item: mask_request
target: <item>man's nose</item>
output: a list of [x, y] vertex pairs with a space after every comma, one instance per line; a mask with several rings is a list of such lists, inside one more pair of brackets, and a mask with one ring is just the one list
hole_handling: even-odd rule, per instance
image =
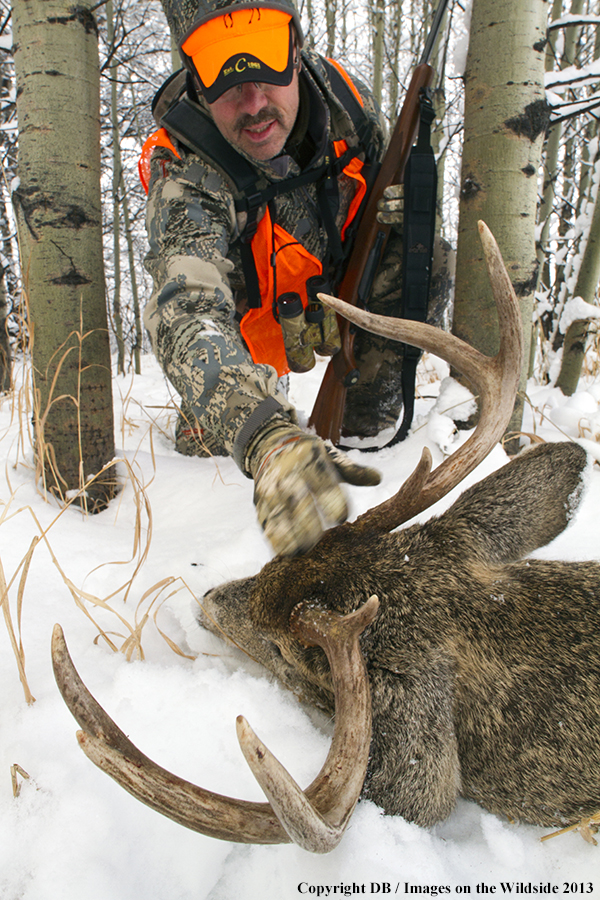
[[242, 85], [241, 98], [240, 96], [239, 105], [242, 109], [244, 113], [254, 116], [258, 114], [264, 107], [268, 105], [268, 98], [260, 85], [254, 82], [247, 82]]

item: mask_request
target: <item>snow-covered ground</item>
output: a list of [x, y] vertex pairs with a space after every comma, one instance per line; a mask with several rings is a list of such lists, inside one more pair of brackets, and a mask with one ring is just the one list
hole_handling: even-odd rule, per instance
[[[93, 518], [46, 503], [35, 487], [30, 445], [20, 439], [26, 429], [26, 415], [19, 416], [14, 396], [0, 401], [0, 557], [9, 591], [10, 620], [22, 640], [27, 681], [36, 702], [26, 702], [7, 628], [0, 623], [0, 899], [11, 900], [284, 900], [298, 896], [427, 893], [600, 893], [600, 850], [573, 833], [542, 843], [543, 829], [508, 823], [463, 800], [446, 822], [428, 831], [381, 813], [371, 802], [361, 802], [339, 847], [327, 856], [314, 857], [294, 846], [255, 847], [221, 842], [192, 833], [138, 803], [88, 761], [75, 741], [76, 725], [58, 693], [50, 665], [50, 636], [55, 621], [61, 623], [77, 667], [95, 696], [134, 742], [161, 765], [207, 788], [247, 799], [263, 799], [236, 743], [235, 716], [242, 712], [302, 785], [311, 781], [325, 757], [332, 728], [320, 714], [305, 709], [259, 667], [194, 624], [195, 597], [222, 581], [255, 573], [271, 556], [253, 515], [252, 486], [228, 459], [203, 460], [178, 456], [172, 438], [175, 417], [168, 389], [152, 358], [145, 358], [142, 376], [115, 380], [117, 437], [124, 488], [109, 510]], [[440, 381], [424, 381], [413, 432], [405, 443], [366, 459], [384, 473], [380, 487], [351, 489], [353, 517], [392, 493], [413, 468], [425, 443], [431, 447], [437, 464], [450, 439], [451, 421], [433, 406]], [[531, 387], [530, 399], [545, 415], [526, 418], [524, 429], [552, 440], [580, 437], [600, 442], [600, 384], [597, 380], [568, 400], [551, 388]], [[600, 471], [595, 465], [586, 499], [570, 529], [539, 555], [564, 559], [600, 559], [598, 518]], [[309, 411], [317, 376], [293, 380], [291, 396], [300, 410]], [[507, 460], [498, 446], [468, 481], [474, 482]], [[10, 767], [17, 764], [29, 777], [16, 773], [19, 794], [13, 798]], [[106, 640], [130, 653], [112, 652]], [[452, 386], [444, 402], [454, 400]]]

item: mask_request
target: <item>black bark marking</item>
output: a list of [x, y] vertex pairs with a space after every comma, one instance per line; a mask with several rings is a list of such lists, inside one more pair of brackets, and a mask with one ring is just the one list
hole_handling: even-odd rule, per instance
[[68, 210], [63, 219], [64, 224], [68, 227], [78, 229], [88, 224], [93, 224], [91, 219], [88, 216], [84, 208], [79, 206], [71, 205]]
[[[96, 220], [88, 215], [84, 207], [72, 203], [62, 207], [55, 196], [42, 191], [35, 185], [28, 188], [21, 186], [13, 192], [13, 198], [21, 207], [30, 231], [34, 237], [38, 239], [37, 229], [44, 227], [63, 227], [79, 229], [85, 226], [97, 224]], [[46, 217], [49, 213], [55, 215]]]
[[526, 280], [518, 281], [511, 280], [517, 297], [526, 297], [532, 294], [535, 290], [537, 286], [538, 276], [539, 262], [536, 261], [530, 277]]
[[548, 132], [550, 119], [550, 107], [546, 100], [545, 99], [535, 101], [525, 107], [522, 113], [504, 121], [504, 126], [518, 135], [526, 137], [533, 143], [540, 134], [545, 134]]
[[69, 261], [70, 267], [69, 271], [62, 275], [50, 280], [50, 283], [59, 286], [75, 286], [93, 283], [91, 279], [79, 272], [76, 267], [73, 258], [66, 253], [63, 249], [56, 241], [51, 241], [54, 245], [65, 258]]
[[472, 198], [482, 189], [480, 184], [475, 179], [472, 175], [468, 174], [464, 180], [461, 189], [461, 196], [467, 200]]
[[88, 34], [92, 33], [96, 35], [98, 34], [97, 24], [92, 11], [88, 8], [80, 6], [73, 6], [71, 16], [49, 17], [47, 21], [50, 24], [57, 24], [66, 25], [75, 22], [79, 22]]
[[74, 268], [58, 278], [51, 279], [51, 283], [57, 286], [75, 286], [87, 284], [92, 284], [91, 279], [90, 279], [83, 275]]

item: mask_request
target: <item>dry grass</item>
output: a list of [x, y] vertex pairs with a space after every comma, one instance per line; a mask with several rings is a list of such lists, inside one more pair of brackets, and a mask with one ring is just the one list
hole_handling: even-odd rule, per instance
[[593, 835], [597, 833], [600, 826], [600, 811], [589, 817], [584, 817], [573, 825], [561, 829], [544, 836], [541, 839], [542, 842], [572, 832], [579, 832], [586, 842], [590, 843], [597, 847], [598, 843]]
[[[26, 555], [17, 568], [9, 583], [7, 583], [2, 564], [0, 559], [0, 602], [12, 649], [14, 653], [20, 680], [24, 690], [25, 698], [29, 705], [36, 701], [30, 689], [25, 672], [25, 654], [21, 637], [21, 621], [23, 594], [32, 555], [38, 540], [34, 538]], [[18, 585], [16, 603], [17, 633], [15, 629], [9, 603], [9, 591], [18, 575], [20, 570], [21, 574]]]
[[595, 323], [591, 323], [587, 346], [582, 369], [582, 376], [592, 379], [597, 379], [600, 375], [600, 327]]
[[11, 780], [14, 799], [20, 795], [21, 784], [18, 779], [18, 775], [23, 779], [30, 779], [29, 775], [20, 765], [15, 763], [16, 764], [11, 765]]
[[[53, 528], [77, 498], [59, 510], [49, 526], [44, 527], [31, 505], [15, 509], [15, 494], [5, 503], [0, 520], [0, 527], [6, 526], [18, 516], [29, 516], [36, 532], [26, 553], [8, 579], [0, 559], [0, 604], [27, 703], [32, 703], [35, 699], [28, 683], [25, 671], [25, 652], [21, 635], [22, 610], [27, 578], [36, 548], [43, 542], [53, 563], [77, 608], [94, 626], [97, 632], [95, 642], [101, 639], [114, 651], [124, 653], [127, 659], [145, 658], [142, 640], [145, 627], [151, 622], [172, 651], [187, 658], [192, 658], [159, 626], [158, 615], [163, 604], [178, 592], [184, 590], [193, 596], [192, 592], [182, 579], [171, 576], [164, 578], [145, 591], [134, 606], [131, 601], [136, 579], [142, 571], [149, 550], [151, 537], [151, 510], [147, 496], [127, 461], [121, 461], [127, 466], [133, 487], [133, 496], [136, 513], [132, 536], [132, 553], [129, 559], [102, 561], [88, 573], [87, 578], [100, 568], [126, 565], [134, 570], [119, 586], [105, 597], [85, 590], [72, 580], [60, 561], [60, 551], [55, 551], [51, 538]], [[116, 620], [114, 629], [101, 625], [98, 613], [107, 613]], [[147, 517], [148, 527], [142, 521], [143, 513]]]
[[[51, 493], [58, 497], [59, 501], [66, 504], [72, 497], [87, 512], [97, 512], [117, 493], [117, 487], [112, 464], [105, 466], [94, 478], [85, 479], [85, 456], [82, 435], [81, 406], [82, 374], [90, 367], [83, 367], [83, 345], [95, 332], [83, 330], [83, 310], [81, 306], [79, 329], [71, 332], [53, 354], [47, 365], [43, 381], [50, 384], [45, 408], [41, 409], [41, 397], [32, 377], [33, 416], [35, 439], [36, 483], [40, 485], [44, 495]], [[78, 452], [77, 489], [67, 483], [57, 463], [53, 445], [46, 440], [46, 425], [55, 404], [66, 400], [72, 404], [75, 411]], [[57, 389], [64, 368], [73, 354], [77, 354], [77, 383], [76, 394], [58, 394]], [[29, 358], [33, 350], [35, 329], [31, 329], [28, 342]], [[24, 302], [29, 322], [30, 314], [27, 305], [27, 295], [24, 291]]]
[[[138, 450], [131, 457], [113, 460], [91, 480], [82, 480], [79, 489], [58, 501], [50, 499], [44, 488], [43, 465], [34, 462], [33, 442], [40, 439], [40, 429], [33, 430], [30, 423], [35, 412], [32, 402], [31, 368], [27, 358], [19, 358], [14, 362], [13, 383], [18, 386], [10, 393], [0, 398], [2, 406], [9, 411], [8, 424], [0, 435], [0, 444], [12, 439], [8, 455], [14, 458], [5, 467], [6, 484], [10, 493], [7, 499], [0, 498], [0, 527], [14, 527], [17, 517], [28, 516], [31, 521], [32, 539], [25, 556], [8, 572], [8, 560], [0, 561], [0, 604], [26, 700], [32, 704], [35, 699], [27, 680], [21, 625], [27, 578], [38, 547], [43, 544], [77, 608], [94, 626], [97, 632], [95, 641], [103, 640], [113, 651], [123, 653], [127, 659], [144, 659], [143, 636], [147, 625], [151, 622], [172, 651], [180, 656], [191, 658], [159, 624], [159, 612], [164, 603], [180, 591], [193, 592], [180, 578], [168, 576], [153, 585], [134, 603], [137, 582], [147, 560], [152, 538], [152, 511], [146, 488], [154, 481], [155, 467], [153, 432], [159, 428], [165, 433], [156, 416], [147, 414], [148, 424], [138, 443]], [[111, 505], [115, 513], [115, 525], [121, 512], [134, 512], [131, 534], [131, 553], [126, 559], [98, 560], [84, 580], [105, 567], [125, 566], [129, 573], [106, 597], [87, 591], [74, 582], [61, 560], [63, 549], [52, 538], [57, 523], [65, 515], [72, 515], [74, 506], [78, 515], [87, 515], [85, 498], [95, 479], [101, 479], [116, 463], [119, 469], [122, 490]], [[56, 514], [48, 525], [43, 526], [33, 506], [17, 506], [18, 490], [13, 487], [11, 472], [21, 467], [28, 469], [48, 505], [57, 504]], [[131, 395], [131, 384], [123, 399], [123, 411], [120, 425], [123, 436], [137, 427], [128, 409], [138, 403]], [[137, 453], [142, 445], [150, 451], [153, 471], [145, 483], [136, 462]], [[106, 613], [115, 620], [114, 628], [106, 627]], [[47, 447], [41, 451], [48, 458]]]
[[[525, 393], [524, 396], [525, 403], [529, 406], [532, 412], [533, 426], [533, 433], [529, 433], [521, 432], [520, 434], [528, 438], [534, 443], [544, 440], [538, 436], [537, 431], [539, 425], [546, 424], [566, 441], [573, 440], [573, 437], [562, 429], [547, 413], [552, 409], [545, 405], [541, 406], [534, 404], [529, 395]], [[593, 430], [589, 417], [582, 413], [577, 424], [578, 438], [584, 439], [595, 442], [600, 442], [600, 432]]]

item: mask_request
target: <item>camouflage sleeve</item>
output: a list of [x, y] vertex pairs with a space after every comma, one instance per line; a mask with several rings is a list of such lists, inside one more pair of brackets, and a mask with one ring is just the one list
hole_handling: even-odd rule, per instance
[[154, 280], [154, 289], [143, 316], [157, 358], [167, 376], [201, 426], [211, 437], [212, 445], [233, 456], [243, 469], [244, 447], [264, 422], [276, 414], [295, 419], [293, 408], [278, 390], [276, 370], [269, 366], [255, 364], [245, 346], [235, 317], [235, 306], [229, 279], [235, 266], [227, 257], [229, 245], [236, 232], [236, 220], [232, 196], [223, 180], [216, 172], [193, 155], [177, 161], [168, 150], [159, 149], [152, 157], [147, 213], [147, 228], [150, 249], [144, 264]]

